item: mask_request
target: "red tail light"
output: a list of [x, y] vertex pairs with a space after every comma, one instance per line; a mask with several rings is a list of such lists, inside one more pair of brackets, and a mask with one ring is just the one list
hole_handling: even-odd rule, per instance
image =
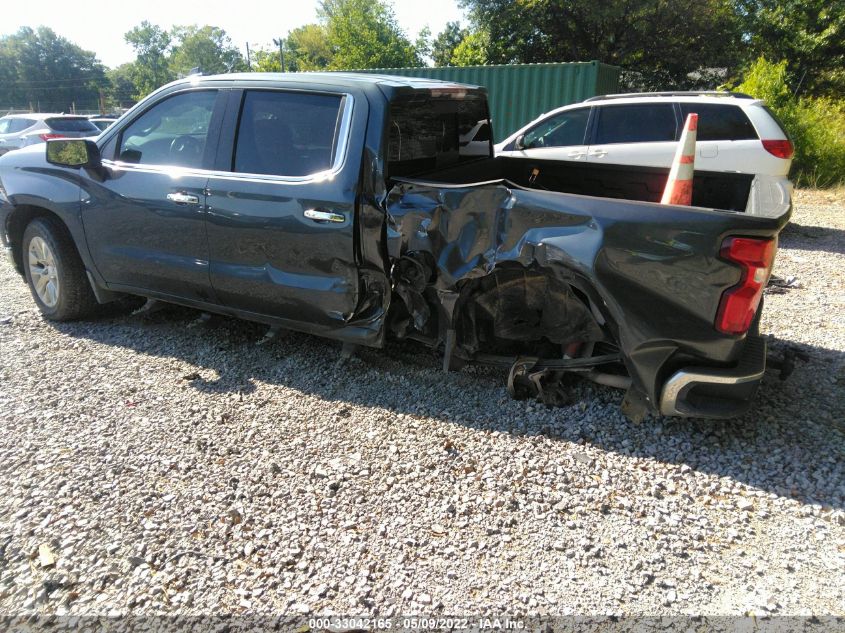
[[49, 133], [42, 133], [44, 134], [39, 134], [39, 136], [43, 141], [47, 141], [49, 139], [65, 138], [61, 134]]
[[794, 148], [792, 142], [788, 140], [762, 140], [763, 147], [771, 154], [779, 158], [786, 159], [792, 158], [794, 153]]
[[721, 258], [739, 264], [742, 268], [742, 275], [738, 284], [724, 292], [718, 309], [715, 326], [721, 332], [734, 335], [744, 334], [750, 328], [772, 268], [777, 242], [773, 239], [730, 237], [723, 242], [720, 252]]

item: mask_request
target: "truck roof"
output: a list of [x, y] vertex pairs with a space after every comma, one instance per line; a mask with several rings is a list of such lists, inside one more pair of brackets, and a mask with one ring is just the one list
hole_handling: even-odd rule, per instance
[[331, 84], [339, 87], [361, 85], [377, 86], [389, 89], [438, 89], [457, 88], [486, 93], [486, 88], [472, 85], [426, 78], [352, 72], [307, 72], [285, 73], [254, 73], [238, 73], [211, 75], [194, 75], [178, 80], [169, 85], [176, 85], [184, 83], [225, 81], [236, 82], [250, 82], [320, 84]]

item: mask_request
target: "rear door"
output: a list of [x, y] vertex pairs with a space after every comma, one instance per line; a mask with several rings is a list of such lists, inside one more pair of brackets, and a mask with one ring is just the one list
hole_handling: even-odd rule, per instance
[[[309, 324], [311, 330], [341, 329], [357, 307], [359, 291], [358, 269], [355, 254], [355, 210], [367, 108], [364, 97], [328, 88], [324, 91], [255, 87], [231, 92], [216, 169], [208, 181], [208, 232], [211, 278], [214, 291], [222, 304], [243, 311]], [[350, 144], [352, 126], [359, 130], [358, 141]]]
[[677, 145], [676, 140], [679, 128], [677, 115], [672, 102], [661, 103], [612, 104], [597, 106], [592, 139], [587, 154], [587, 161], [602, 164], [633, 165], [670, 168]]

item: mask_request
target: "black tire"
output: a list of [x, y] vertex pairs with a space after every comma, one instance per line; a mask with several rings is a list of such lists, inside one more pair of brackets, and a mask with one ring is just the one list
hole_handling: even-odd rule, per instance
[[[66, 228], [60, 221], [49, 217], [37, 217], [30, 222], [24, 232], [21, 247], [25, 276], [34, 300], [44, 317], [54, 321], [68, 321], [84, 318], [92, 315], [96, 312], [99, 305], [90, 286], [83, 263], [80, 258], [73, 241]], [[54, 279], [55, 301], [40, 296], [33, 278], [34, 273], [30, 264], [30, 249], [35, 239], [41, 239], [48, 249], [54, 264], [51, 272]], [[45, 266], [38, 264], [36, 268], [46, 270]]]

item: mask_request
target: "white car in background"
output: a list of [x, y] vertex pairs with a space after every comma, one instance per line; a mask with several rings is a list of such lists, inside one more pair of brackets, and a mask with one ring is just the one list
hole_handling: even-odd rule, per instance
[[699, 115], [695, 163], [696, 172], [729, 172], [752, 175], [744, 211], [754, 215], [778, 216], [791, 204], [793, 185], [788, 178], [794, 147], [782, 127], [764, 102], [740, 93], [714, 92], [662, 92], [602, 96], [562, 107], [542, 115], [495, 146], [496, 155], [542, 160], [546, 159], [612, 165], [642, 166], [668, 169], [671, 165], [686, 115], [693, 112]]
[[0, 155], [12, 150], [39, 143], [43, 143], [52, 138], [70, 138], [93, 137], [100, 134], [100, 129], [83, 116], [47, 113], [28, 113], [3, 116], [0, 120]]

